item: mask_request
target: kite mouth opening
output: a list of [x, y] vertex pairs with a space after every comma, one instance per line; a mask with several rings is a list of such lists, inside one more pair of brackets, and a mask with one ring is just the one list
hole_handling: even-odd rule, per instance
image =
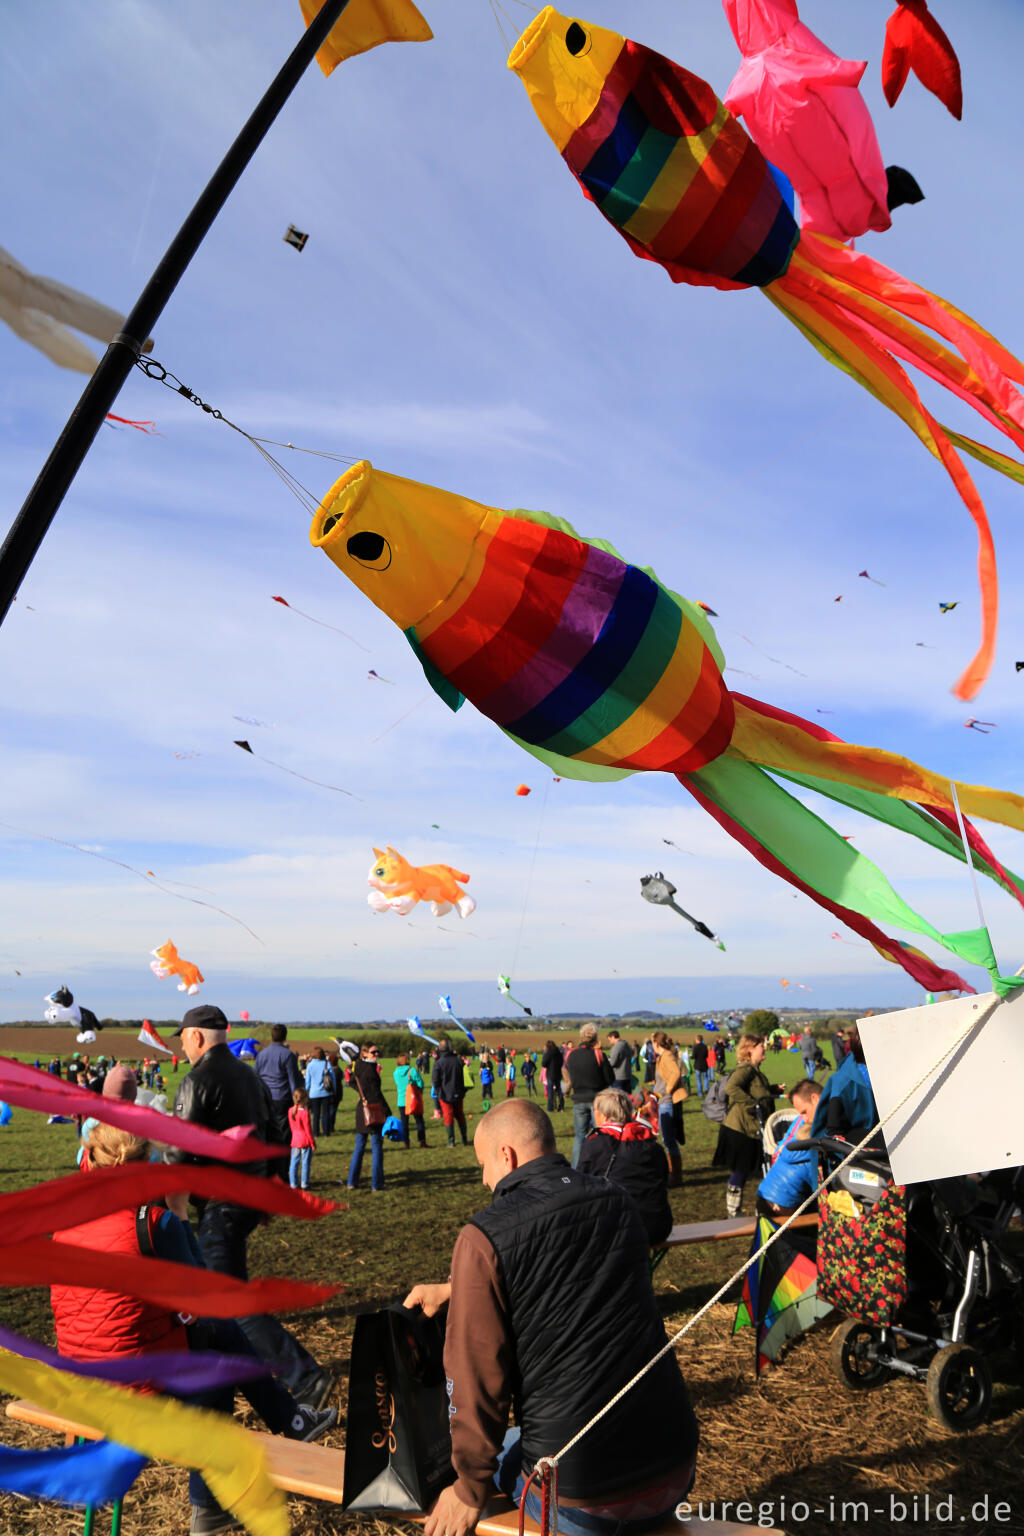
[[367, 494], [372, 474], [372, 467], [368, 461], [361, 460], [346, 471], [332, 487], [320, 504], [314, 517], [310, 533], [310, 540], [314, 547], [322, 547], [329, 542], [333, 543], [342, 537], [344, 528], [358, 509]]
[[551, 6], [546, 6], [525, 29], [514, 46], [507, 60], [507, 68], [518, 72], [536, 50], [549, 27], [554, 13]]

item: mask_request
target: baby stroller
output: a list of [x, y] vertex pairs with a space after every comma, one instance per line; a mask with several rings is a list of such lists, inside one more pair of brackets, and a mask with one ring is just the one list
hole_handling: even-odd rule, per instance
[[[765, 1173], [769, 1171], [779, 1150], [796, 1120], [800, 1119], [800, 1112], [791, 1107], [773, 1112], [762, 1121], [762, 1166]], [[758, 1118], [763, 1119], [759, 1112]]]
[[[991, 1175], [980, 1183], [964, 1178], [931, 1181], [905, 1187], [895, 1184], [884, 1148], [866, 1149], [841, 1172], [821, 1201], [818, 1246], [818, 1295], [849, 1315], [832, 1342], [832, 1361], [845, 1386], [854, 1391], [869, 1389], [896, 1373], [925, 1383], [929, 1409], [949, 1428], [960, 1431], [976, 1427], [989, 1416], [993, 1379], [986, 1356], [1013, 1343], [1024, 1365], [1024, 1275], [1001, 1244], [1011, 1214], [1024, 1195], [1024, 1170], [1018, 1168]], [[822, 1136], [810, 1144], [818, 1150], [822, 1178], [850, 1153], [849, 1142]]]

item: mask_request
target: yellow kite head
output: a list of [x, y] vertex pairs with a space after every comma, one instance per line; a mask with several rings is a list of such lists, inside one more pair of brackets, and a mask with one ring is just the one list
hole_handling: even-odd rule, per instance
[[560, 152], [597, 106], [607, 77], [626, 41], [620, 34], [563, 15], [548, 5], [523, 32], [508, 58], [508, 67], [521, 76], [538, 117]]
[[481, 528], [493, 510], [445, 491], [376, 470], [364, 459], [347, 471], [329, 491], [315, 514], [309, 537], [356, 586], [403, 631], [420, 623], [454, 591], [466, 570]]

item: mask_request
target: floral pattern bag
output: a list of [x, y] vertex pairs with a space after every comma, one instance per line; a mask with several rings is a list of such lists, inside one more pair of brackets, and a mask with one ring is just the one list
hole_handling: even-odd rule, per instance
[[852, 1317], [880, 1326], [890, 1325], [906, 1297], [906, 1210], [905, 1187], [891, 1182], [875, 1202], [866, 1205], [843, 1191], [822, 1195], [819, 1206], [818, 1261], [818, 1297]]

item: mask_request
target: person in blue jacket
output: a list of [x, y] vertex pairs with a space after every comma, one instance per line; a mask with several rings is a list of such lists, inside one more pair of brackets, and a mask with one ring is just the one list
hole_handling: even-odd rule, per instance
[[322, 1047], [317, 1046], [307, 1066], [305, 1076], [305, 1086], [308, 1096], [313, 1135], [317, 1137], [329, 1135], [330, 1110], [334, 1099], [334, 1078]]
[[814, 1114], [811, 1134], [816, 1137], [821, 1135], [840, 1136], [854, 1144], [862, 1140], [878, 1122], [879, 1117], [857, 1025], [847, 1028], [848, 1053], [839, 1069], [828, 1078]]
[[772, 1166], [758, 1187], [757, 1210], [775, 1220], [789, 1216], [817, 1186], [817, 1154], [806, 1146], [810, 1133], [810, 1128], [822, 1091], [821, 1085], [808, 1077], [796, 1084], [788, 1096], [794, 1108], [799, 1112], [782, 1141]]

